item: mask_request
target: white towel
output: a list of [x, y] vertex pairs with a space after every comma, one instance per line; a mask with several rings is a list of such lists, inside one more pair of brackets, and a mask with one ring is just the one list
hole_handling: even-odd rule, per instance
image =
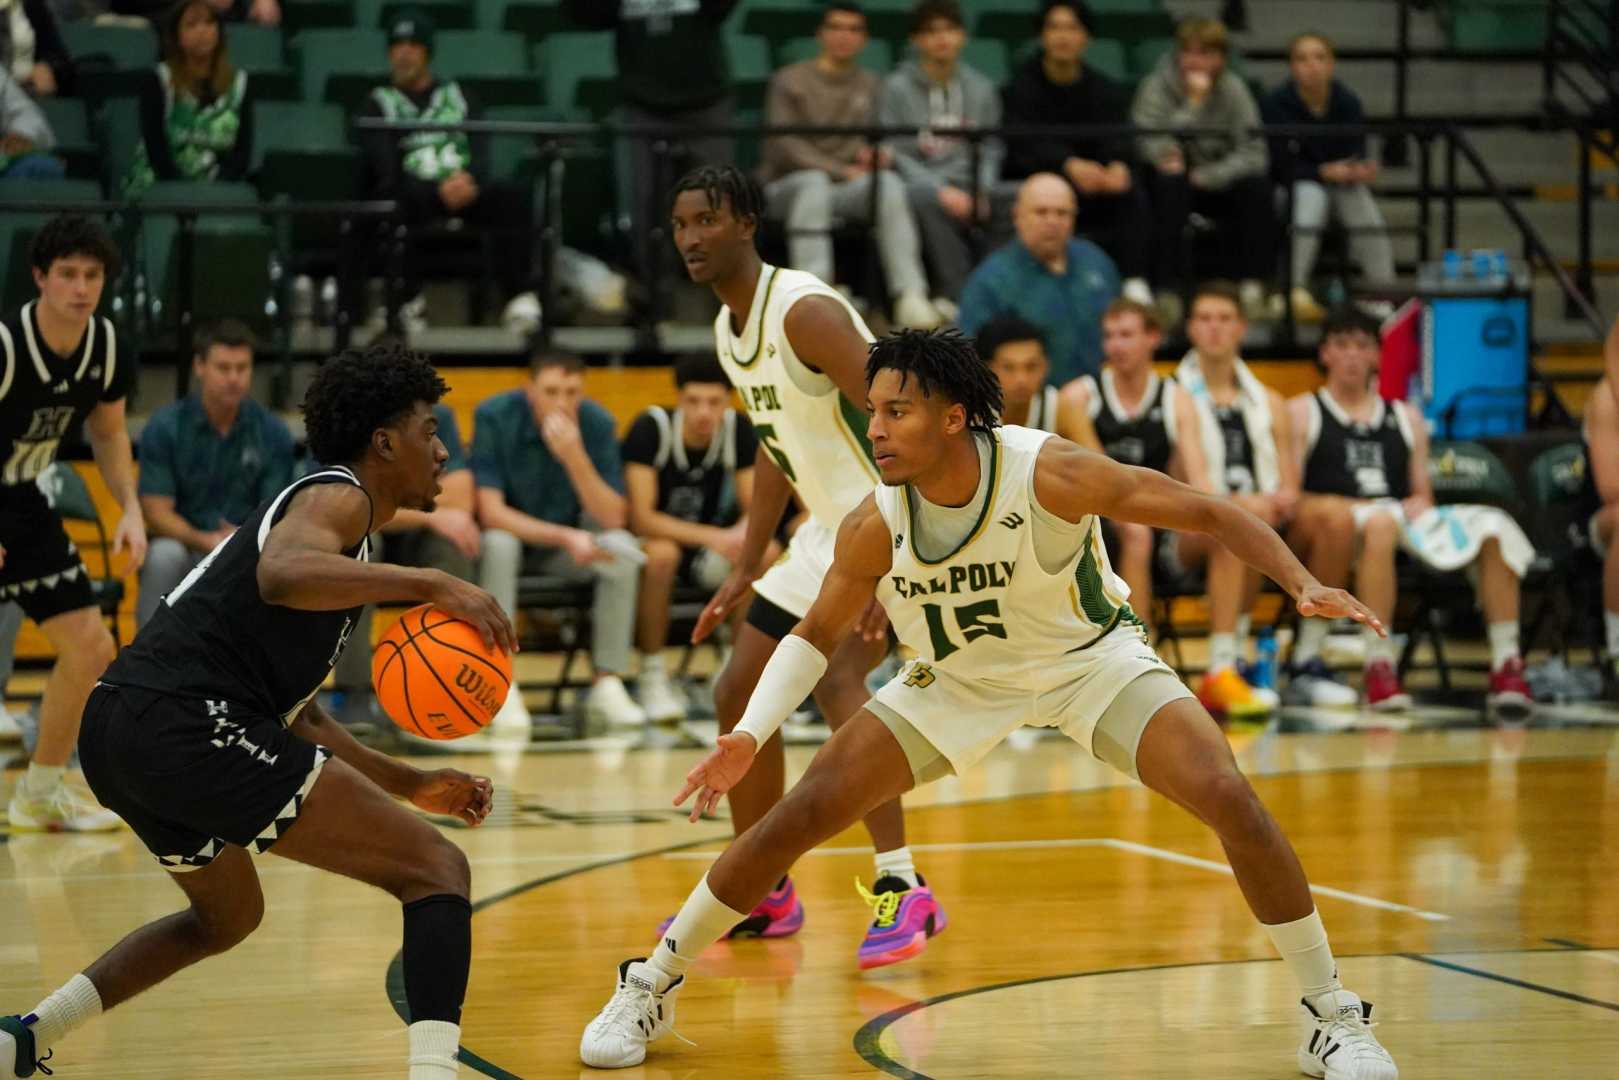
[[[1253, 454], [1255, 482], [1260, 493], [1270, 493], [1278, 490], [1280, 483], [1279, 461], [1267, 389], [1240, 358], [1234, 361], [1234, 372], [1239, 390], [1237, 403], [1242, 412]], [[1225, 484], [1225, 441], [1213, 409], [1213, 405], [1197, 352], [1190, 349], [1176, 369], [1175, 379], [1190, 395], [1199, 411], [1200, 427], [1210, 474], [1224, 490]]]
[[1357, 533], [1372, 514], [1382, 512], [1390, 514], [1401, 524], [1401, 548], [1436, 571], [1449, 572], [1471, 565], [1477, 558], [1485, 542], [1492, 536], [1498, 538], [1504, 560], [1517, 577], [1522, 578], [1535, 556], [1534, 548], [1521, 528], [1506, 512], [1492, 506], [1469, 504], [1449, 505], [1429, 508], [1414, 521], [1409, 521], [1400, 502], [1392, 499], [1382, 499], [1356, 506], [1354, 517]]

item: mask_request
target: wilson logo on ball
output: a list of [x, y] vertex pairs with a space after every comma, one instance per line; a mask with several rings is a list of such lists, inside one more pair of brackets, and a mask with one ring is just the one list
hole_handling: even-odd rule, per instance
[[463, 662], [455, 679], [455, 685], [466, 692], [477, 704], [481, 706], [491, 715], [499, 708], [504, 699], [505, 693], [504, 687], [498, 689], [471, 667]]

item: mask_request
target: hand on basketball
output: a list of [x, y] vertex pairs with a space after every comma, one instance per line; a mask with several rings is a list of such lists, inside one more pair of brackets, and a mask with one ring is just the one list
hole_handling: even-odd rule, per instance
[[1386, 628], [1372, 611], [1347, 591], [1314, 583], [1302, 589], [1295, 600], [1300, 616], [1330, 618], [1349, 617], [1372, 628], [1382, 637], [1388, 637]]
[[757, 575], [752, 574], [739, 567], [731, 572], [702, 611], [691, 636], [692, 643], [697, 644], [706, 639], [747, 596]]
[[452, 769], [441, 769], [421, 773], [418, 784], [409, 797], [412, 804], [431, 813], [457, 817], [473, 828], [482, 824], [493, 806], [493, 787], [490, 779], [471, 775]]
[[697, 797], [690, 814], [690, 821], [695, 823], [704, 815], [713, 811], [722, 796], [734, 787], [749, 770], [757, 748], [752, 734], [733, 732], [720, 736], [715, 750], [689, 772], [684, 785], [674, 801], [674, 806], [680, 806], [696, 791]]
[[483, 589], [441, 571], [435, 571], [434, 585], [429, 601], [447, 613], [469, 623], [478, 630], [486, 647], [514, 655], [518, 650], [517, 635], [510, 619], [493, 596]]
[[130, 571], [139, 570], [144, 562], [148, 544], [144, 518], [138, 510], [127, 511], [121, 516], [112, 539], [112, 553], [117, 554], [127, 546], [130, 554]]

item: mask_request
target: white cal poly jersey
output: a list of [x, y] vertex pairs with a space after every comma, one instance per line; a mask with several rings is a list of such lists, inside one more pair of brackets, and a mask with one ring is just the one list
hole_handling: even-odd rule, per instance
[[1128, 588], [1110, 569], [1097, 516], [1087, 515], [1074, 528], [1082, 542], [1065, 564], [1049, 574], [1035, 552], [1033, 478], [1038, 453], [1051, 434], [1013, 425], [994, 429], [990, 460], [991, 478], [985, 503], [968, 537], [948, 556], [935, 562], [921, 558], [915, 548], [912, 494], [907, 486], [878, 486], [874, 498], [893, 539], [893, 564], [876, 591], [901, 642], [929, 663], [962, 678], [1019, 684], [1030, 673], [1046, 673], [1065, 656], [1087, 648], [1120, 624], [1141, 625], [1127, 603]]
[[842, 295], [810, 273], [764, 265], [742, 335], [733, 333], [730, 307], [722, 307], [715, 324], [716, 350], [721, 364], [745, 404], [760, 444], [782, 470], [811, 516], [833, 532], [873, 488], [879, 478], [865, 439], [867, 416], [863, 406], [847, 401], [829, 376], [810, 370], [795, 354], [784, 330], [785, 315], [796, 302], [808, 296], [826, 296], [846, 309], [858, 331], [868, 343], [874, 338], [859, 315]]

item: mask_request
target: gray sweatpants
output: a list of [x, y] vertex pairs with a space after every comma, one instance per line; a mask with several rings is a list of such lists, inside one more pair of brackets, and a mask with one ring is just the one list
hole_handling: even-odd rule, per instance
[[[597, 672], [621, 675], [628, 673], [641, 568], [627, 560], [615, 558], [580, 567], [563, 548], [525, 546], [518, 537], [504, 530], [490, 529], [482, 532], [483, 547], [480, 562], [480, 585], [495, 597], [509, 616], [516, 617], [518, 580], [523, 573], [551, 576], [572, 584], [594, 583], [591, 654]], [[618, 535], [634, 543], [629, 533], [618, 530], [600, 535]]]
[[1350, 254], [1370, 283], [1391, 283], [1395, 274], [1392, 246], [1388, 234], [1378, 231], [1352, 231], [1384, 228], [1385, 220], [1369, 188], [1363, 184], [1324, 184], [1300, 180], [1293, 184], [1293, 218], [1292, 285], [1303, 286], [1308, 284], [1319, 251], [1321, 231], [1332, 219], [1352, 230], [1349, 235]]
[[25, 616], [20, 606], [14, 603], [0, 604], [0, 698], [3, 698], [6, 685], [13, 670], [15, 655], [16, 640]]
[[201, 560], [206, 553], [194, 551], [173, 537], [157, 537], [150, 541], [146, 559], [139, 573], [139, 589], [136, 608], [137, 630], [145, 626], [155, 613], [163, 600]]
[[[834, 281], [832, 229], [835, 219], [865, 222], [870, 220], [872, 174], [841, 182], [824, 171], [811, 169], [794, 172], [770, 182], [764, 190], [770, 215], [785, 220], [788, 233], [789, 260], [793, 269], [808, 272], [829, 283]], [[929, 295], [916, 220], [902, 179], [893, 170], [878, 172], [877, 224], [875, 241], [891, 295]]]

